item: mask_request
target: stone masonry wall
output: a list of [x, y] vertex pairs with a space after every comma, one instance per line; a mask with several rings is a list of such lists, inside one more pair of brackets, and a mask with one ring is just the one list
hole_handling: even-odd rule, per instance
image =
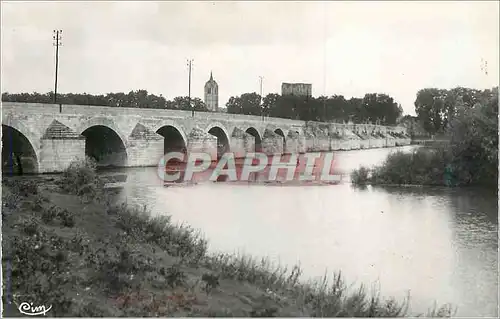
[[84, 158], [85, 156], [85, 139], [43, 139], [41, 142], [40, 158], [39, 163], [39, 173], [60, 172], [67, 168], [71, 161]]
[[[411, 141], [405, 127], [389, 127], [366, 124], [343, 124], [308, 122], [284, 119], [221, 113], [196, 112], [193, 118], [190, 111], [145, 109], [65, 105], [39, 104], [3, 102], [2, 107], [2, 124], [7, 125], [19, 131], [28, 139], [36, 154], [40, 173], [64, 169], [75, 156], [82, 156], [85, 151], [85, 141], [81, 135], [86, 129], [95, 125], [104, 125], [114, 131], [120, 138], [126, 149], [127, 158], [126, 166], [155, 166], [163, 154], [164, 138], [157, 133], [158, 129], [167, 126], [173, 126], [181, 136], [180, 142], [187, 146], [188, 151], [205, 151], [216, 159], [217, 149], [217, 138], [207, 132], [214, 127], [219, 127], [227, 137], [229, 149], [238, 157], [255, 150], [255, 138], [247, 132], [251, 128], [257, 131], [262, 143], [263, 150], [267, 153], [292, 152], [311, 152], [360, 149], [409, 145]], [[285, 139], [274, 132], [279, 129], [283, 132]]]

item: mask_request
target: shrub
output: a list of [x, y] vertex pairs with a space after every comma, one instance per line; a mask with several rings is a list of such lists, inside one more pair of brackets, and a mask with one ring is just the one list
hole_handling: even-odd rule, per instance
[[12, 192], [14, 193], [2, 194], [2, 201], [3, 205], [7, 208], [14, 209], [18, 208], [21, 199], [18, 193]]
[[68, 314], [72, 304], [71, 298], [67, 296], [66, 292], [69, 281], [71, 267], [66, 255], [67, 248], [64, 239], [56, 235], [43, 231], [43, 229], [35, 226], [37, 221], [31, 220], [24, 223], [26, 232], [30, 234], [36, 233], [36, 236], [14, 236], [7, 239], [9, 242], [5, 254], [11, 260], [12, 278], [17, 279], [10, 282], [13, 296], [19, 295], [30, 296], [30, 300], [22, 300], [32, 302], [35, 304], [52, 304], [51, 314], [55, 316], [62, 316]]
[[216, 288], [220, 285], [219, 280], [219, 276], [214, 275], [212, 274], [206, 273], [202, 275], [202, 280], [205, 284], [204, 289], [207, 293], [209, 293], [213, 290], [212, 289]]
[[71, 194], [85, 197], [88, 199], [94, 199], [94, 200], [102, 194], [103, 183], [97, 174], [96, 170], [97, 166], [95, 160], [87, 156], [85, 159], [81, 160], [73, 161], [63, 173], [60, 181], [60, 185], [63, 190]]
[[39, 193], [38, 186], [36, 182], [31, 180], [25, 181], [15, 180], [10, 182], [6, 182], [6, 186], [8, 186], [11, 188], [12, 192], [16, 193], [23, 197], [27, 197], [31, 195], [38, 195]]
[[57, 206], [53, 205], [47, 209], [43, 209], [41, 217], [43, 222], [47, 224], [51, 223], [59, 214], [59, 211]]
[[150, 212], [144, 207], [141, 209], [133, 208], [123, 205], [108, 207], [108, 214], [117, 214], [117, 220], [116, 218], [117, 227], [125, 231], [131, 236], [138, 240], [155, 243], [170, 254], [177, 257], [181, 257], [185, 262], [192, 264], [198, 263], [206, 254], [208, 245], [207, 241], [202, 237], [200, 233], [187, 226], [181, 225], [173, 225], [171, 222], [171, 217], [165, 215], [161, 216], [151, 217]]
[[45, 201], [43, 197], [39, 195], [37, 195], [35, 199], [32, 202], [32, 209], [37, 212], [43, 210], [43, 204]]
[[72, 228], [75, 224], [74, 217], [72, 213], [65, 209], [60, 211], [59, 210], [58, 216], [61, 221], [62, 225], [66, 227]]
[[277, 312], [278, 314], [278, 308], [276, 307], [262, 306], [256, 306], [250, 313], [250, 317], [265, 317], [263, 318], [270, 317], [276, 317]]
[[38, 234], [39, 230], [39, 225], [36, 219], [32, 218], [28, 218], [30, 219], [24, 220], [22, 222], [22, 226], [24, 233], [25, 233], [29, 236], [32, 236]]
[[168, 268], [166, 272], [165, 277], [169, 286], [172, 288], [183, 285], [185, 282], [186, 278], [185, 274], [181, 271], [180, 266], [176, 264]]
[[364, 167], [360, 167], [359, 169], [355, 170], [351, 173], [351, 180], [353, 184], [364, 184], [368, 182], [369, 178], [369, 169]]

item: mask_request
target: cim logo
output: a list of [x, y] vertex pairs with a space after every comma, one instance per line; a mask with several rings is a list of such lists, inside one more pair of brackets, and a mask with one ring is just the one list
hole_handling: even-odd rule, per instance
[[47, 309], [45, 305], [37, 306], [33, 306], [33, 303], [24, 302], [19, 305], [18, 309], [22, 314], [30, 316], [34, 316], [45, 315], [51, 310], [52, 306], [51, 304]]

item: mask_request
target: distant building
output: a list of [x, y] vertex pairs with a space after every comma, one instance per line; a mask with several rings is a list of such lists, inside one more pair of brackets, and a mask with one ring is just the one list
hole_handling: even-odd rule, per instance
[[206, 82], [204, 89], [204, 100], [205, 104], [210, 111], [217, 111], [218, 109], [218, 85], [213, 78], [212, 73], [211, 71], [210, 75], [210, 79]]
[[282, 83], [282, 89], [281, 87], [282, 95], [287, 95], [306, 96], [312, 96], [312, 84], [300, 83]]

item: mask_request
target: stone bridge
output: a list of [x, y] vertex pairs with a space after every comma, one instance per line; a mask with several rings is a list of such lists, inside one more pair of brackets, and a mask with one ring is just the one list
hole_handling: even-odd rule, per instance
[[224, 152], [231, 152], [240, 157], [249, 152], [261, 151], [269, 154], [342, 150], [398, 146], [411, 143], [405, 127], [389, 127], [366, 124], [343, 124], [308, 122], [277, 118], [262, 118], [258, 116], [205, 112], [195, 112], [194, 117], [190, 111], [159, 109], [121, 108], [94, 106], [2, 102], [2, 157], [3, 167], [17, 161], [21, 161], [24, 172], [46, 173], [63, 171], [75, 159], [90, 156], [96, 159], [101, 166], [108, 165], [122, 167], [156, 166], [164, 153], [171, 151], [179, 151], [188, 152], [199, 151], [208, 152], [214, 160]]

